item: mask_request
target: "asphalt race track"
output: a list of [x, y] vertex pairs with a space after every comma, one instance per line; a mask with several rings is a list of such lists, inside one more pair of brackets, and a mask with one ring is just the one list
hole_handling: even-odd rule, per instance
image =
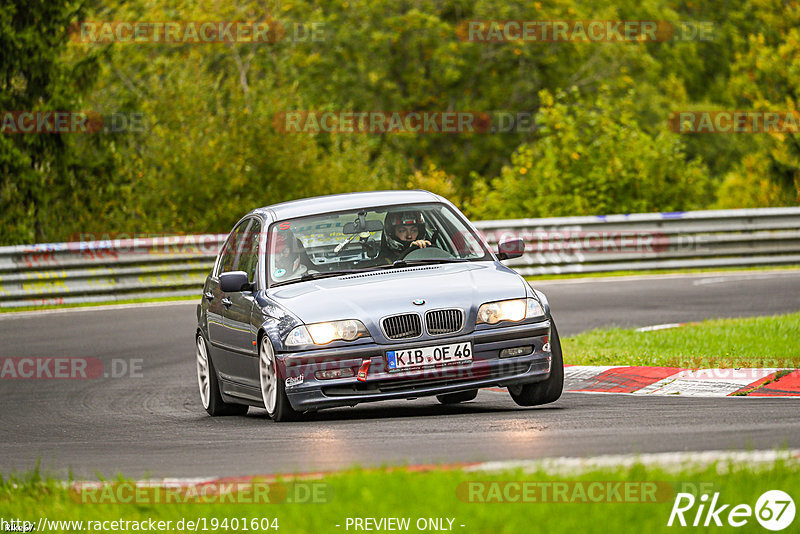
[[[102, 359], [105, 371], [125, 375], [91, 380], [0, 380], [0, 473], [30, 470], [39, 458], [44, 471], [64, 477], [71, 469], [76, 477], [112, 476], [117, 473], [138, 477], [239, 475], [324, 470], [363, 465], [527, 459], [542, 457], [703, 450], [797, 448], [800, 444], [800, 398], [646, 398], [630, 396], [568, 393], [551, 406], [521, 410], [506, 393], [482, 390], [475, 401], [459, 406], [441, 406], [433, 399], [393, 402], [320, 412], [302, 423], [273, 424], [262, 410], [251, 409], [247, 417], [209, 418], [199, 403], [194, 361], [195, 304], [171, 304], [109, 310], [88, 310], [0, 316], [0, 357], [78, 356]], [[563, 336], [598, 326], [639, 326], [722, 317], [766, 315], [800, 310], [800, 271], [753, 272], [721, 275], [706, 274], [606, 280], [569, 280], [537, 284], [549, 298]]]

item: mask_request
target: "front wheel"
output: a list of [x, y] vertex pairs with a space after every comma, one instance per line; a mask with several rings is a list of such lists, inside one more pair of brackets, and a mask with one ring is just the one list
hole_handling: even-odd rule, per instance
[[209, 354], [206, 342], [202, 334], [198, 334], [196, 341], [196, 361], [198, 382], [200, 391], [201, 401], [205, 409], [211, 416], [242, 415], [246, 414], [248, 410], [248, 406], [244, 405], [225, 403], [222, 399], [216, 372]]
[[262, 398], [265, 407], [270, 417], [277, 422], [297, 420], [301, 414], [292, 408], [285, 391], [285, 381], [280, 377], [278, 362], [269, 338], [265, 335], [261, 340], [259, 351], [259, 370]]
[[555, 323], [551, 317], [551, 334], [550, 338], [551, 350], [551, 369], [550, 376], [546, 381], [507, 387], [513, 400], [520, 406], [535, 406], [550, 403], [559, 399], [562, 393], [564, 377], [563, 360], [560, 341]]

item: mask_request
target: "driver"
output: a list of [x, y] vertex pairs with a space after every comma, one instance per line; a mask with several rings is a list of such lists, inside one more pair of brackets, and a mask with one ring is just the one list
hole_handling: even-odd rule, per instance
[[299, 241], [291, 230], [285, 229], [277, 229], [273, 237], [269, 249], [272, 254], [271, 263], [271, 273], [272, 277], [275, 281], [279, 281], [298, 277], [308, 271], [308, 267], [304, 265], [302, 255], [298, 249], [297, 241]]
[[381, 237], [381, 257], [391, 262], [401, 259], [414, 248], [424, 248], [432, 244], [427, 238], [426, 225], [422, 213], [418, 211], [404, 211], [402, 212], [391, 212], [386, 215], [384, 222], [384, 230]]

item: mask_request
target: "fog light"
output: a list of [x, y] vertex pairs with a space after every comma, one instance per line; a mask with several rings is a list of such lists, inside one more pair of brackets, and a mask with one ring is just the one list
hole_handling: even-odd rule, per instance
[[354, 375], [352, 368], [347, 367], [343, 368], [316, 371], [315, 376], [318, 379], [322, 380], [329, 379], [344, 378], [353, 377]]
[[527, 355], [533, 352], [533, 346], [523, 346], [521, 347], [508, 348], [501, 350], [500, 355], [501, 358], [521, 356]]

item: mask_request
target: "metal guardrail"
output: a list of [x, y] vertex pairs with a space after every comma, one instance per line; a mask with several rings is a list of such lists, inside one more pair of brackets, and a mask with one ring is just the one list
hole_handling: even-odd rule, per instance
[[123, 239], [0, 247], [0, 307], [6, 308], [114, 301], [131, 299], [185, 296], [199, 296], [204, 281], [227, 234], [200, 235]]
[[[476, 226], [492, 247], [506, 238], [522, 237], [526, 244], [525, 255], [506, 263], [525, 276], [565, 273], [589, 273], [630, 270], [800, 264], [800, 208], [755, 209], [485, 221], [476, 222]], [[226, 236], [222, 234], [42, 244], [0, 247], [0, 307], [7, 308], [178, 296], [199, 296], [202, 285]]]
[[800, 207], [642, 214], [486, 221], [477, 224], [491, 246], [506, 237], [522, 237], [526, 244], [526, 251], [522, 258], [508, 261], [508, 265], [525, 275], [609, 272], [623, 270], [677, 269], [800, 264]]

